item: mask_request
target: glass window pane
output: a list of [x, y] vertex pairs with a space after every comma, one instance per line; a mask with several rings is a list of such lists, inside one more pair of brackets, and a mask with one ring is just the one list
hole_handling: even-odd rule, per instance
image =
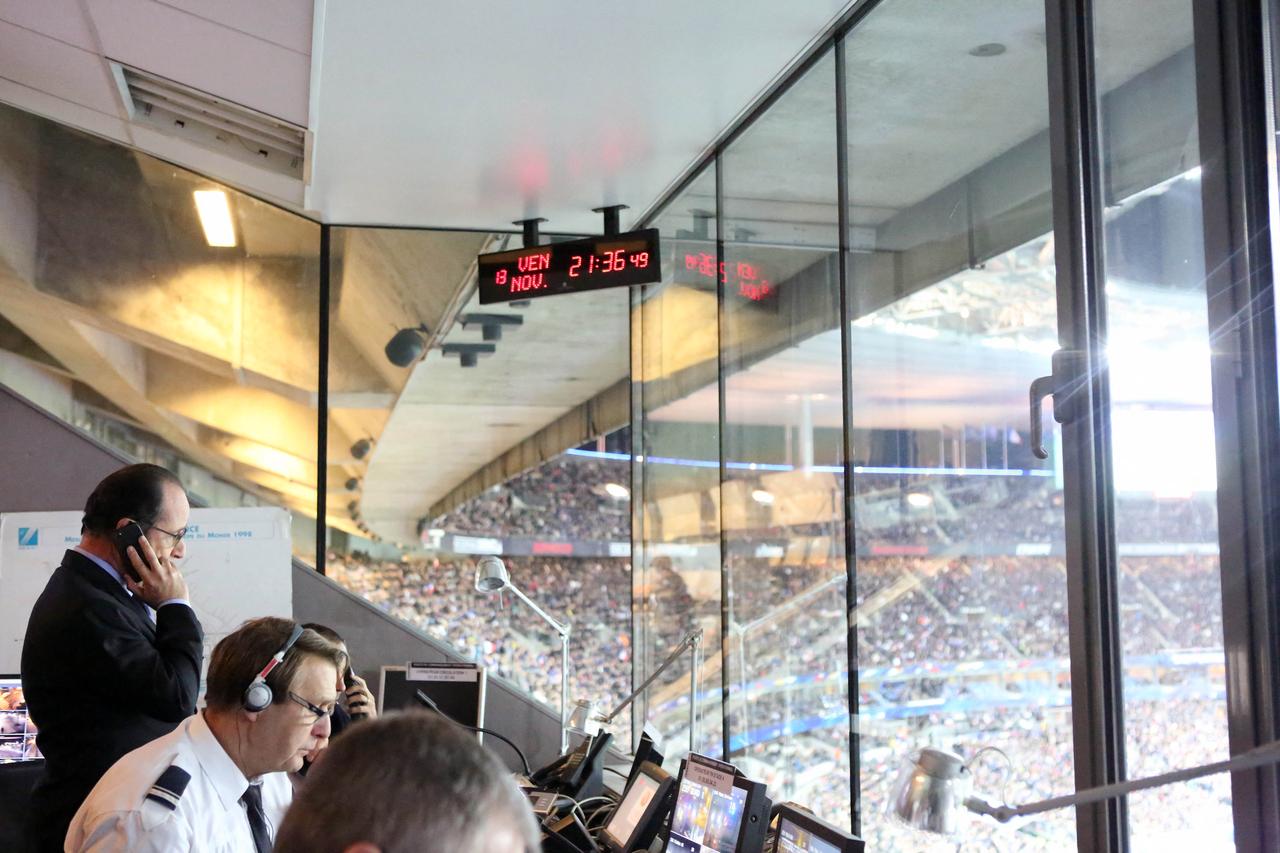
[[[633, 571], [634, 680], [637, 685], [656, 669], [692, 628], [702, 629], [696, 750], [719, 758], [722, 754], [721, 649], [721, 573], [719, 514], [712, 496], [719, 490], [718, 361], [714, 174], [708, 169], [668, 205], [655, 224], [662, 236], [664, 259], [663, 282], [637, 291], [632, 313], [633, 435], [634, 446]], [[642, 725], [651, 725], [668, 744], [668, 769], [675, 769], [689, 742], [690, 655], [684, 654], [659, 679], [636, 703], [633, 716], [636, 738]]]
[[108, 141], [0, 105], [0, 377], [57, 414], [132, 457], [173, 469], [198, 502], [218, 507], [280, 504], [293, 512], [293, 550], [305, 559], [313, 556], [316, 485], [319, 225], [188, 171]]
[[[1106, 306], [1116, 530], [1120, 567], [1121, 636], [1124, 667], [1124, 714], [1128, 776], [1135, 778], [1228, 758], [1216, 499], [1216, 468], [1205, 282], [1191, 0], [1155, 0], [1138, 7], [1123, 0], [1098, 0], [1094, 20], [1104, 180]], [[1132, 795], [1128, 800], [1133, 850], [1161, 850], [1190, 843], [1200, 850], [1234, 850], [1228, 775]]]
[[[1074, 790], [1061, 482], [1052, 460], [1041, 462], [1029, 450], [1027, 387], [1047, 371], [1057, 337], [1043, 3], [1032, 0], [994, 0], [959, 18], [924, 0], [885, 0], [846, 39], [849, 188], [849, 294], [855, 308], [850, 334], [854, 465], [862, 826], [869, 848], [903, 850], [950, 849], [891, 822], [884, 811], [902, 760], [918, 747], [932, 745], [972, 758], [987, 745], [1009, 754], [1011, 771], [991, 752], [978, 760], [974, 792], [992, 801], [1026, 802]], [[978, 848], [1057, 851], [1074, 848], [1074, 814], [1069, 808], [1007, 826], [967, 816], [962, 829]], [[1057, 434], [1045, 436], [1052, 457], [1058, 453]]]
[[751, 777], [766, 781], [774, 800], [803, 802], [825, 820], [848, 827], [851, 821], [843, 449], [843, 412], [838, 255], [838, 199], [834, 52], [827, 53], [725, 151], [722, 166], [724, 265], [720, 273], [723, 290], [724, 448], [726, 471], [717, 495], [729, 581], [727, 593], [730, 760]]

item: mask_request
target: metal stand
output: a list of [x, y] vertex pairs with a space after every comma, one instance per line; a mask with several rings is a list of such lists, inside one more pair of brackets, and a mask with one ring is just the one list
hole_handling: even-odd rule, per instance
[[568, 679], [569, 657], [569, 644], [572, 624], [559, 622], [539, 607], [512, 583], [504, 587], [511, 592], [552, 627], [561, 638], [561, 669], [560, 712], [561, 754], [568, 752], [568, 700], [569, 684]]
[[595, 718], [600, 722], [609, 724], [642, 693], [681, 655], [687, 650], [692, 650], [690, 678], [689, 750], [693, 753], [696, 740], [697, 718], [697, 687], [699, 679], [700, 661], [700, 649], [704, 631], [700, 628], [694, 628], [688, 632], [679, 644], [673, 649], [659, 666], [629, 695], [607, 715]]

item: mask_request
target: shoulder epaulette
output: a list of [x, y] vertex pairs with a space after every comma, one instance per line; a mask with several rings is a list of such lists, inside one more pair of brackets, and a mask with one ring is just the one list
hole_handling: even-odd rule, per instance
[[156, 802], [170, 810], [176, 810], [180, 800], [191, 778], [190, 774], [185, 770], [175, 765], [169, 765], [147, 792], [146, 799]]

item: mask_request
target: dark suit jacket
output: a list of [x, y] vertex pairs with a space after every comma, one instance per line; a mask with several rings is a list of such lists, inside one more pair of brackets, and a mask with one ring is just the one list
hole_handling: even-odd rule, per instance
[[97, 565], [79, 553], [68, 550], [32, 609], [23, 646], [21, 667], [24, 690], [32, 720], [39, 728], [37, 743], [46, 760], [45, 772], [33, 792], [28, 825], [33, 850], [60, 850], [71, 818], [100, 777], [124, 754], [168, 732], [195, 711], [201, 671], [203, 631], [190, 607], [176, 604], [159, 608], [153, 625], [144, 605]]

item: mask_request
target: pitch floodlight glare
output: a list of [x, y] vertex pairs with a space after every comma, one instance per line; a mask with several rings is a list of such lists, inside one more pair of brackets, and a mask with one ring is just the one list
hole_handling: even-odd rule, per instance
[[207, 243], [212, 247], [236, 247], [236, 237], [226, 192], [222, 190], [196, 190], [193, 194], [198, 213]]

